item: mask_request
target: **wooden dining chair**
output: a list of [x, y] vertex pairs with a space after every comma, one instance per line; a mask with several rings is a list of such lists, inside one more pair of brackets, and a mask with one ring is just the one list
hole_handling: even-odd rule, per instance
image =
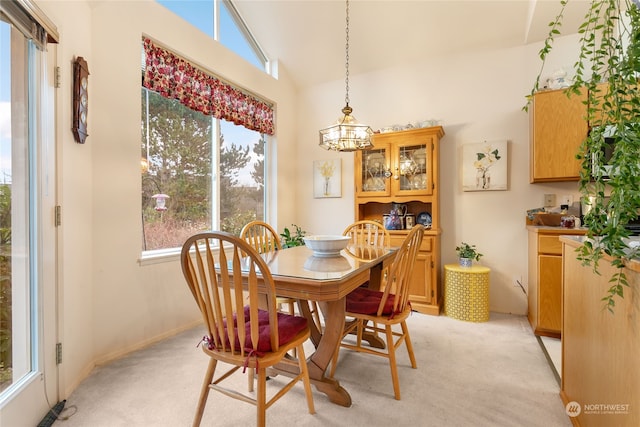
[[277, 233], [273, 227], [264, 221], [255, 220], [246, 224], [242, 229], [239, 236], [244, 239], [260, 254], [271, 251], [283, 249], [282, 248], [281, 242]]
[[389, 247], [391, 238], [388, 230], [384, 228], [383, 224], [370, 220], [360, 220], [351, 224], [343, 231], [343, 235], [352, 237], [348, 245], [361, 248], [373, 246], [378, 247]]
[[[414, 265], [424, 234], [424, 226], [416, 225], [411, 230], [398, 250], [386, 276], [382, 278], [384, 286], [384, 292], [361, 287], [348, 294], [346, 298], [346, 317], [354, 319], [345, 326], [342, 341], [334, 353], [329, 376], [333, 377], [336, 369], [340, 347], [387, 358], [390, 366], [395, 399], [400, 400], [400, 391], [396, 357], [396, 350], [404, 343], [407, 349], [412, 368], [417, 367], [406, 319], [412, 313], [409, 299], [410, 283]], [[384, 334], [385, 340], [385, 349], [377, 349], [363, 345], [362, 335], [365, 331]], [[345, 340], [346, 336], [355, 331], [356, 335], [355, 346], [351, 338]]]
[[[181, 263], [183, 274], [201, 312], [207, 331], [201, 343], [203, 352], [210, 357], [192, 426], [200, 426], [210, 389], [254, 405], [257, 409], [257, 426], [265, 426], [267, 409], [293, 387], [299, 381], [303, 381], [309, 413], [315, 413], [306, 359], [303, 345], [310, 336], [310, 330], [306, 318], [277, 311], [274, 280], [266, 263], [246, 241], [226, 232], [207, 232], [194, 235], [184, 243], [181, 253]], [[266, 396], [266, 370], [278, 363], [295, 365], [299, 371], [291, 380], [267, 401]], [[241, 369], [244, 374], [246, 368], [254, 369], [258, 377], [256, 397], [222, 385], [223, 381]], [[223, 374], [213, 379], [218, 361], [231, 365]], [[286, 354], [295, 347], [299, 356], [295, 360]], [[266, 299], [266, 311], [258, 307], [260, 299]]]
[[[266, 222], [258, 220], [254, 220], [244, 226], [240, 233], [240, 237], [244, 239], [261, 254], [267, 252], [277, 250], [282, 250], [282, 244], [276, 231]], [[295, 299], [283, 297], [277, 297], [277, 302], [279, 307], [288, 307], [288, 314], [295, 314]], [[318, 307], [315, 301], [309, 301], [309, 308], [317, 328], [321, 328], [321, 322]]]
[[[255, 220], [246, 224], [242, 229], [240, 233], [240, 237], [245, 240], [260, 254], [280, 250], [282, 250], [282, 245], [278, 235], [274, 228], [269, 224], [263, 221]], [[283, 311], [285, 307], [288, 314], [295, 315], [295, 299], [291, 298], [275, 296], [278, 310]], [[248, 382], [248, 390], [251, 392], [254, 388], [254, 373], [252, 369], [249, 369]], [[291, 354], [296, 357], [295, 348]]]
[[[245, 240], [260, 254], [272, 251], [282, 250], [282, 245], [277, 233], [273, 227], [265, 222], [257, 220], [248, 223], [243, 227], [240, 233], [240, 237]], [[281, 297], [277, 297], [277, 302], [279, 307], [288, 306], [288, 314], [295, 314], [295, 300], [291, 298]]]
[[[360, 220], [351, 224], [343, 231], [343, 235], [351, 237], [349, 244], [345, 250], [352, 256], [359, 259], [364, 259], [368, 260], [374, 258], [380, 250], [386, 249], [390, 247], [391, 239], [389, 231], [380, 222], [369, 220]], [[386, 275], [386, 271], [382, 271], [382, 275]], [[369, 286], [367, 283], [362, 286]]]

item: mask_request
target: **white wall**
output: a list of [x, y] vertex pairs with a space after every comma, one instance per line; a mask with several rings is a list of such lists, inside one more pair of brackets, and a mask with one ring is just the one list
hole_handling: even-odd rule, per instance
[[[168, 262], [141, 265], [140, 147], [141, 37], [147, 35], [230, 81], [255, 91], [277, 105], [276, 125], [277, 137], [271, 147], [272, 155], [284, 164], [291, 164], [294, 155], [295, 93], [286, 72], [282, 71], [276, 81], [168, 11], [153, 1], [46, 1], [39, 4], [48, 17], [57, 25], [60, 35], [58, 54], [63, 86], [58, 91], [59, 162], [61, 167], [60, 186], [60, 202], [63, 212], [60, 251], [61, 268], [60, 339], [63, 343], [64, 355], [61, 369], [61, 398], [67, 396], [97, 363], [106, 361], [200, 322], [200, 315], [183, 279], [177, 257]], [[71, 131], [71, 111], [72, 63], [75, 56], [83, 56], [89, 64], [89, 137], [84, 145], [75, 144]], [[292, 181], [289, 168], [278, 168], [270, 179], [281, 191], [271, 191], [273, 217], [280, 210], [283, 219], [292, 223], [295, 214], [293, 193], [283, 183]]]
[[[522, 110], [541, 65], [537, 55], [541, 44], [514, 49], [476, 52], [455, 56], [431, 57], [407, 66], [394, 66], [364, 75], [350, 75], [350, 104], [357, 119], [376, 130], [389, 125], [413, 123], [425, 119], [441, 119], [445, 133], [441, 147], [441, 181], [442, 264], [457, 262], [454, 246], [463, 241], [475, 244], [484, 256], [480, 261], [491, 269], [490, 309], [498, 312], [526, 314], [527, 299], [522, 290], [513, 284], [513, 277], [522, 278], [525, 289], [527, 285], [527, 235], [525, 227], [525, 210], [543, 206], [543, 193], [573, 194], [578, 201], [578, 183], [529, 184], [529, 137], [528, 114]], [[298, 139], [305, 147], [299, 151], [300, 178], [297, 188], [300, 223], [312, 233], [339, 233], [354, 217], [353, 153], [328, 153], [317, 146], [317, 132], [336, 120], [343, 105], [344, 81], [336, 81], [301, 91]], [[462, 144], [507, 139], [509, 155], [507, 191], [463, 192], [459, 164]], [[343, 197], [339, 199], [314, 199], [312, 192], [312, 160], [342, 157]], [[572, 58], [575, 38], [569, 37], [558, 40], [545, 70], [548, 75], [560, 67], [568, 67], [576, 61]]]

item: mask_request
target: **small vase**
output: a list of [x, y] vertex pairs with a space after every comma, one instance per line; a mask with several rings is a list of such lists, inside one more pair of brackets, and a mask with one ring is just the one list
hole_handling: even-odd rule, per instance
[[469, 258], [459, 258], [459, 265], [462, 267], [471, 267], [473, 262], [473, 259]]

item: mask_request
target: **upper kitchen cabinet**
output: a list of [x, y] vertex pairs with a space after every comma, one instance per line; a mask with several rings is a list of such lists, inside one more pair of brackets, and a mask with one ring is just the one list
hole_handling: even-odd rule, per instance
[[588, 126], [586, 119], [587, 108], [585, 104], [587, 97], [586, 93], [568, 95], [564, 89], [549, 91], [534, 93], [530, 109], [530, 182], [578, 181], [580, 177], [581, 162], [576, 157], [582, 143], [587, 136]]

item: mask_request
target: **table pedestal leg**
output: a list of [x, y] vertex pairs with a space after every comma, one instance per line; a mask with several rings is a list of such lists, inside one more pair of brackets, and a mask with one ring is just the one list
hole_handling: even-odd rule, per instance
[[[310, 380], [320, 392], [325, 393], [331, 402], [346, 407], [350, 407], [352, 403], [350, 395], [340, 384], [336, 379], [324, 376], [328, 366], [332, 359], [334, 353], [340, 343], [345, 324], [345, 298], [338, 301], [330, 301], [323, 305], [323, 313], [325, 317], [325, 327], [320, 339], [316, 345], [316, 350], [308, 359], [308, 365]], [[285, 366], [278, 366], [282, 373], [287, 373], [285, 371], [290, 371], [292, 367], [284, 365]]]
[[[310, 338], [316, 348], [317, 348], [322, 337], [322, 331], [319, 330], [313, 318], [309, 304], [309, 301], [305, 300], [298, 300], [298, 305], [301, 313], [308, 321], [309, 326], [311, 331]], [[324, 310], [321, 310], [324, 317]], [[322, 304], [321, 302], [317, 304]]]

